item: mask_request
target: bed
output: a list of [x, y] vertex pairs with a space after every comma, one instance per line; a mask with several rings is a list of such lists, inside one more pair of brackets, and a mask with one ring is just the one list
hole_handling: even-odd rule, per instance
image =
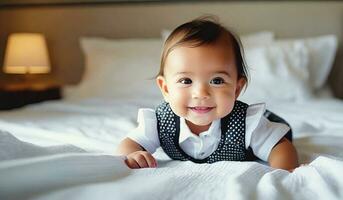
[[[295, 169], [293, 173], [279, 169], [274, 169], [262, 162], [219, 162], [212, 164], [197, 164], [190, 162], [171, 161], [160, 148], [154, 155], [158, 161], [158, 167], [154, 169], [143, 169], [133, 170], [126, 167], [123, 156], [115, 154], [115, 150], [120, 141], [137, 125], [137, 110], [143, 107], [153, 108], [163, 100], [153, 79], [158, 70], [159, 56], [165, 38], [169, 34], [174, 22], [189, 19], [190, 15], [169, 21], [165, 17], [166, 26], [154, 26], [158, 33], [149, 37], [121, 37], [119, 32], [93, 35], [81, 34], [86, 29], [80, 28], [76, 44], [83, 57], [73, 63], [83, 63], [82, 71], [76, 66], [72, 74], [65, 77], [70, 83], [79, 79], [77, 84], [65, 86], [63, 90], [63, 99], [36, 104], [13, 110], [0, 112], [0, 199], [164, 199], [343, 199], [343, 100], [338, 98], [339, 90], [328, 83], [337, 83], [337, 78], [331, 74], [333, 70], [338, 75], [337, 68], [343, 68], [340, 64], [341, 32], [335, 31], [303, 35], [288, 35], [289, 30], [267, 27], [256, 27], [240, 33], [251, 77], [249, 86], [239, 99], [248, 103], [266, 102], [267, 108], [288, 121], [293, 130], [294, 144], [298, 152], [300, 163], [305, 165]], [[340, 17], [338, 21], [342, 22], [343, 4], [339, 2], [325, 3], [285, 3], [286, 9], [285, 14], [291, 15], [293, 7], [309, 5], [309, 15], [324, 8], [336, 9], [333, 15]], [[215, 10], [225, 24], [226, 16], [219, 7], [225, 6], [246, 9], [252, 4], [258, 7], [262, 4], [217, 2], [215, 6], [202, 3], [195, 6], [195, 15], [201, 13], [210, 7]], [[137, 7], [143, 7], [139, 5], [105, 5], [90, 9], [87, 15], [90, 19], [99, 18], [91, 15], [100, 9], [106, 12], [123, 7], [127, 16]], [[167, 9], [168, 4], [149, 4], [141, 14], [152, 9]], [[265, 11], [273, 12], [281, 2], [263, 3]], [[64, 9], [60, 7], [47, 7], [37, 12], [49, 11], [56, 14]], [[74, 8], [66, 6], [66, 12], [76, 8], [75, 16], [85, 11], [83, 6]], [[34, 8], [18, 9], [18, 15], [38, 11]], [[173, 9], [192, 6], [188, 3], [170, 6]], [[6, 14], [14, 16], [14, 9]], [[60, 57], [64, 62], [69, 59]], [[116, 37], [108, 36], [115, 33]]]

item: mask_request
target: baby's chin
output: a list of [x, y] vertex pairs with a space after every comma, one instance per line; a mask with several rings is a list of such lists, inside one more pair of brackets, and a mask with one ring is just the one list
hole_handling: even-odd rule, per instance
[[187, 113], [177, 114], [179, 113], [175, 112], [179, 117], [183, 117], [186, 121], [190, 122], [194, 125], [199, 126], [209, 126], [214, 121], [222, 118], [229, 114], [230, 113], [220, 112], [222, 113], [216, 112], [215, 112], [209, 115], [199, 116], [193, 114]]
[[191, 123], [197, 126], [207, 126], [211, 125], [212, 121], [208, 122], [194, 122], [190, 121]]
[[211, 125], [212, 122], [218, 119], [214, 118], [216, 119], [204, 120], [199, 119], [201, 120], [197, 120], [186, 118], [185, 118], [186, 120], [197, 126], [207, 126]]

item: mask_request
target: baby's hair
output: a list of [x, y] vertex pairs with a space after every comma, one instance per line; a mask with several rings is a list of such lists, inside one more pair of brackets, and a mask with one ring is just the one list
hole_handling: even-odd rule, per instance
[[161, 57], [160, 69], [158, 75], [164, 76], [164, 69], [166, 60], [171, 51], [178, 47], [183, 46], [195, 47], [212, 44], [216, 43], [219, 39], [223, 38], [230, 42], [227, 44], [231, 44], [234, 50], [236, 66], [237, 66], [238, 78], [244, 78], [248, 84], [248, 73], [246, 65], [244, 59], [243, 54], [243, 50], [241, 42], [238, 36], [233, 32], [222, 26], [214, 16], [204, 16], [195, 19], [189, 22], [183, 24], [174, 29], [165, 41]]

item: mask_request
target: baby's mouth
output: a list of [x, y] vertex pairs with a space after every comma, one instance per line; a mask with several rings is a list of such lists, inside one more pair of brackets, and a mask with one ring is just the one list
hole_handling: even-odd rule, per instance
[[214, 107], [208, 107], [200, 106], [197, 106], [193, 107], [189, 107], [189, 109], [196, 113], [201, 114], [203, 114], [211, 111]]

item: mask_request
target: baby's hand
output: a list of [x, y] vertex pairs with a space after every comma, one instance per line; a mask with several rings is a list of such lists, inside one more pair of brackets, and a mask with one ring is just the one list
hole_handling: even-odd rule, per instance
[[153, 168], [157, 167], [157, 162], [155, 159], [149, 152], [145, 151], [138, 151], [131, 153], [126, 156], [127, 158], [125, 161], [128, 167], [133, 169], [142, 168]]

